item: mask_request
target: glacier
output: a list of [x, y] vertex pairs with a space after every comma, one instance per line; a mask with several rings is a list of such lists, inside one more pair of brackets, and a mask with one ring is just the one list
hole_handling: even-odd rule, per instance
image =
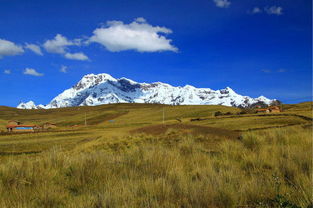
[[274, 99], [269, 99], [263, 96], [256, 98], [252, 98], [248, 96], [243, 96], [238, 94], [229, 87], [218, 90], [213, 90], [209, 88], [199, 88], [189, 85], [182, 87], [176, 87], [162, 82], [146, 83], [141, 83], [125, 78], [121, 78], [117, 79], [106, 73], [102, 73], [100, 74], [87, 74], [74, 86], [66, 90], [51, 100], [51, 102], [46, 105], [35, 105], [34, 101], [25, 102], [27, 103], [22, 102], [16, 107], [22, 109], [43, 109], [58, 108], [78, 106], [93, 106], [105, 104], [120, 103], [153, 103], [175, 105], [219, 105], [241, 107], [247, 107], [260, 102], [268, 105], [277, 100]]

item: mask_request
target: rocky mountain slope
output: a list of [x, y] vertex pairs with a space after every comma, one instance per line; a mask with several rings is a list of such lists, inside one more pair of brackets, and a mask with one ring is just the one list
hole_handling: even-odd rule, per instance
[[117, 79], [108, 74], [103, 73], [101, 74], [90, 74], [86, 75], [74, 86], [66, 90], [53, 99], [48, 105], [37, 105], [32, 101], [25, 103], [20, 103], [17, 108], [25, 109], [56, 108], [76, 106], [91, 106], [114, 103], [155, 103], [175, 105], [220, 105], [242, 107], [248, 107], [256, 103], [260, 103], [269, 104], [274, 101], [263, 96], [256, 98], [252, 98], [248, 96], [243, 96], [238, 94], [228, 87], [220, 90], [214, 90], [207, 88], [198, 88], [188, 85], [181, 87], [175, 87], [165, 83], [157, 82], [149, 84], [150, 83], [139, 83], [126, 78]]

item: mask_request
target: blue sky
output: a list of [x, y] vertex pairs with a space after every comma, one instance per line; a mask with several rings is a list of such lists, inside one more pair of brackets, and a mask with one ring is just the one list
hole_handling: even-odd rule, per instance
[[33, 100], [38, 104], [47, 104], [54, 97], [80, 80], [83, 75], [91, 73], [108, 73], [117, 78], [126, 77], [139, 82], [153, 82], [160, 81], [176, 86], [193, 85], [197, 87], [206, 87], [217, 90], [229, 86], [240, 94], [256, 97], [263, 95], [270, 98], [275, 98], [287, 103], [293, 103], [312, 100], [312, 31], [312, 2], [308, 0], [225, 0], [157, 0], [95, 0], [91, 1], [73, 0], [54, 1], [30, 0], [0, 0], [0, 86], [2, 93], [0, 105], [15, 106], [21, 101]]

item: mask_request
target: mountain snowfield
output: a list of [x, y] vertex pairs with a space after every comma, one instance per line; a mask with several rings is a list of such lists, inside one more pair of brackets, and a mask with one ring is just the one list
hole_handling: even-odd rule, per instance
[[149, 84], [150, 83], [139, 83], [126, 78], [117, 79], [108, 74], [103, 73], [101, 74], [89, 74], [84, 76], [76, 85], [60, 94], [56, 97], [47, 105], [37, 105], [32, 101], [21, 103], [16, 108], [27, 109], [45, 109], [66, 107], [79, 106], [91, 106], [114, 103], [155, 103], [175, 105], [220, 105], [242, 107], [247, 107], [253, 104], [261, 102], [268, 105], [274, 101], [263, 96], [256, 98], [252, 98], [248, 96], [243, 96], [238, 94], [228, 87], [220, 90], [214, 90], [207, 88], [198, 88], [188, 85], [181, 87], [175, 87], [165, 83], [157, 82]]

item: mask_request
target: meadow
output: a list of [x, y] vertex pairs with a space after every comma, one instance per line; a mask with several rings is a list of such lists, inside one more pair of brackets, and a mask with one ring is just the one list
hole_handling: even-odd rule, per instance
[[[46, 122], [56, 123], [58, 128], [47, 132], [12, 134], [0, 134], [0, 207], [137, 207], [210, 207], [214, 208], [225, 207], [268, 207], [305, 208], [312, 207], [312, 102], [292, 105], [283, 105], [284, 112], [269, 115], [263, 114], [239, 114], [241, 109], [222, 106], [171, 106], [151, 104], [118, 104], [89, 107], [80, 107], [44, 110], [22, 110], [6, 107], [0, 107], [0, 127], [4, 132], [7, 120], [17, 120], [30, 124], [38, 124]], [[224, 112], [224, 116], [213, 116], [216, 111]], [[85, 127], [85, 114], [87, 123]]]

